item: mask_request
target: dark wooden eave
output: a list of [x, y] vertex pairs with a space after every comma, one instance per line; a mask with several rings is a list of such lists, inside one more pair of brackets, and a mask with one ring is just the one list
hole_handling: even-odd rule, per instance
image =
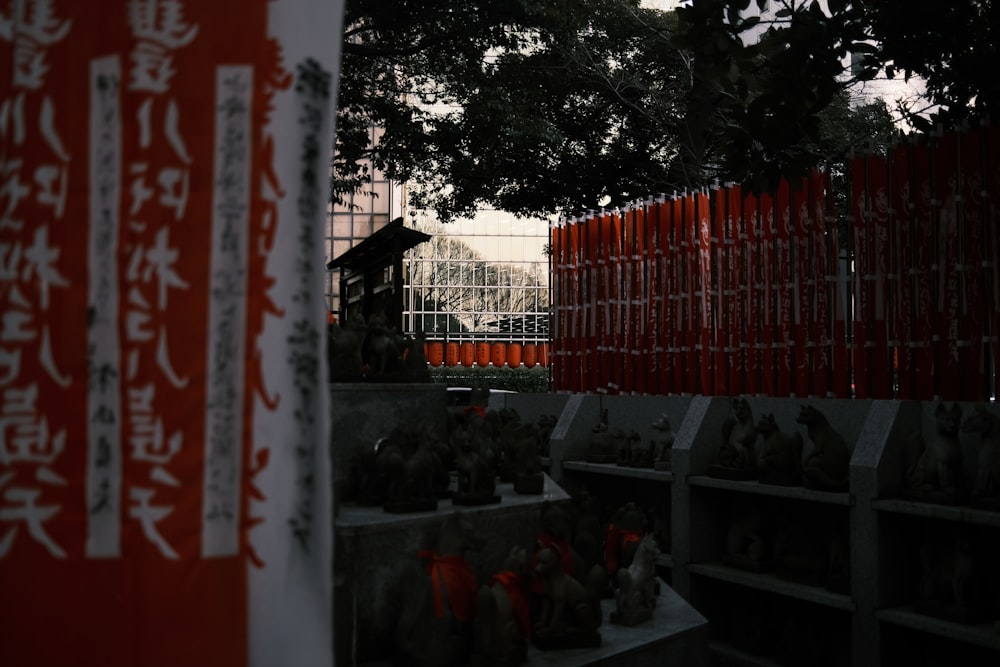
[[326, 264], [328, 270], [339, 269], [351, 272], [362, 271], [376, 263], [380, 260], [395, 253], [401, 253], [421, 243], [432, 239], [431, 235], [415, 230], [403, 227], [403, 218], [399, 217], [392, 221], [369, 237], [331, 261]]

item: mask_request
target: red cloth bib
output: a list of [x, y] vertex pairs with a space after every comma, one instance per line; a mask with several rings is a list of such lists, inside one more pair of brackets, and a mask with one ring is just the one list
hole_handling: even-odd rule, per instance
[[423, 561], [426, 572], [431, 575], [434, 596], [436, 617], [441, 618], [444, 612], [441, 588], [442, 581], [446, 590], [450, 609], [457, 620], [464, 623], [472, 622], [475, 617], [477, 585], [474, 573], [463, 556], [439, 556], [436, 552], [429, 550], [418, 551], [418, 557]]

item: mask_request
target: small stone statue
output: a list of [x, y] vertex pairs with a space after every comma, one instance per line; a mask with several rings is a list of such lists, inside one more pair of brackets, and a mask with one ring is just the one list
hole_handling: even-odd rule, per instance
[[980, 445], [977, 457], [975, 478], [971, 493], [972, 504], [977, 507], [996, 510], [1000, 508], [1000, 415], [983, 405], [976, 405], [973, 413], [962, 426], [962, 432], [978, 434], [980, 438]]
[[827, 491], [846, 491], [849, 484], [850, 451], [843, 436], [832, 427], [824, 414], [811, 405], [802, 405], [796, 422], [806, 426], [808, 435], [812, 442], [812, 447], [803, 464], [803, 477], [804, 485], [810, 488]]
[[533, 628], [532, 641], [541, 650], [593, 647], [600, 646], [601, 639], [598, 629], [603, 621], [600, 605], [601, 594], [607, 584], [607, 577], [599, 566], [594, 567], [583, 582], [566, 572], [562, 564], [563, 557], [557, 544], [550, 544], [539, 549], [535, 555], [536, 564], [534, 572], [541, 598], [541, 607]]
[[439, 527], [433, 549], [420, 551], [417, 555], [422, 568], [419, 572], [409, 566], [398, 584], [399, 616], [394, 628], [393, 664], [398, 666], [429, 667], [465, 664], [471, 654], [478, 592], [477, 578], [466, 558], [466, 552], [481, 550], [485, 542], [468, 516], [456, 511], [446, 517]]
[[359, 318], [353, 318], [347, 322], [346, 326], [335, 323], [328, 326], [328, 345], [327, 349], [330, 378], [330, 382], [357, 382], [363, 380], [363, 366], [362, 345], [365, 334], [365, 327]]
[[654, 465], [654, 469], [662, 471], [667, 471], [671, 470], [672, 462], [672, 449], [675, 439], [670, 422], [665, 412], [660, 416], [658, 420], [651, 425], [653, 429], [663, 434], [655, 443], [657, 450]]
[[500, 434], [502, 457], [500, 476], [502, 481], [513, 482], [515, 492], [522, 494], [542, 494], [544, 487], [544, 481], [539, 454], [539, 435], [536, 425], [521, 422], [520, 417], [516, 411], [510, 410], [501, 427]]
[[757, 474], [756, 470], [755, 443], [758, 435], [749, 403], [745, 398], [735, 398], [732, 405], [733, 415], [726, 419], [722, 428], [722, 441], [718, 452], [717, 463], [709, 467], [709, 476], [728, 479], [745, 480], [755, 479]]
[[528, 583], [530, 575], [527, 549], [522, 546], [514, 546], [497, 572], [493, 575], [488, 583], [480, 586], [477, 598], [477, 611], [474, 629], [474, 649], [470, 661], [471, 667], [515, 667], [527, 661], [527, 646], [532, 630], [528, 592]]
[[790, 486], [800, 485], [802, 481], [802, 464], [803, 440], [800, 432], [788, 434], [781, 431], [777, 424], [774, 413], [764, 413], [757, 424], [757, 430], [763, 437], [757, 464], [757, 476], [760, 483]]
[[935, 410], [935, 432], [932, 437], [926, 440], [917, 432], [910, 436], [910, 444], [920, 452], [905, 476], [905, 493], [908, 497], [931, 502], [954, 504], [962, 501], [962, 448], [959, 438], [962, 416], [961, 406], [954, 402], [949, 409], [942, 401]]
[[771, 544], [770, 525], [758, 499], [746, 497], [733, 499], [731, 520], [726, 539], [726, 552], [723, 558], [723, 563], [730, 566], [754, 572], [762, 572], [771, 569], [772, 548]]
[[989, 617], [990, 610], [989, 587], [982, 555], [973, 530], [970, 526], [957, 526], [949, 530], [928, 532], [920, 546], [921, 576], [918, 597], [913, 606], [917, 612], [961, 623], [970, 624], [982, 622]]
[[404, 513], [436, 510], [438, 497], [446, 497], [450, 480], [442, 455], [446, 446], [435, 441], [433, 437], [422, 428], [415, 426], [395, 428], [390, 437], [381, 442], [377, 454], [376, 464], [380, 477], [385, 480], [385, 497], [382, 508], [387, 512]]
[[473, 439], [464, 428], [456, 428], [452, 434], [452, 446], [456, 452], [456, 489], [452, 497], [452, 503], [459, 505], [483, 505], [501, 502], [501, 496], [496, 493], [496, 470], [490, 459], [490, 452], [484, 450], [477, 439]]
[[657, 603], [656, 578], [656, 559], [660, 551], [652, 534], [646, 534], [639, 543], [629, 567], [620, 569], [617, 574], [616, 609], [610, 616], [610, 621], [615, 624], [632, 626], [650, 619]]
[[610, 432], [608, 425], [608, 411], [606, 408], [601, 411], [600, 422], [593, 428], [586, 454], [586, 461], [594, 463], [616, 463], [619, 457], [620, 434]]
[[620, 431], [617, 433], [618, 437], [618, 459], [617, 464], [621, 466], [634, 467], [652, 467], [653, 463], [653, 458], [648, 448], [644, 449], [638, 445], [642, 439], [636, 431], [632, 430], [626, 432]]
[[605, 543], [605, 568], [609, 577], [614, 580], [620, 568], [628, 567], [644, 534], [645, 522], [644, 514], [635, 502], [631, 501], [621, 506], [612, 517], [607, 527]]
[[547, 414], [539, 417], [537, 424], [539, 431], [539, 455], [543, 457], [550, 457], [550, 443], [551, 435], [559, 419], [555, 415]]

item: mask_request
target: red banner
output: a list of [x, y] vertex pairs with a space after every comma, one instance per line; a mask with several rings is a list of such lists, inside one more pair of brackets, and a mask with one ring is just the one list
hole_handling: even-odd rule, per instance
[[700, 190], [692, 195], [693, 205], [693, 247], [697, 257], [696, 271], [692, 285], [692, 319], [695, 332], [695, 348], [692, 356], [698, 370], [691, 379], [696, 382], [691, 393], [713, 395], [713, 370], [714, 356], [712, 350], [714, 339], [713, 327], [712, 270], [712, 248], [711, 244], [712, 222], [709, 196]]
[[933, 184], [937, 215], [935, 222], [935, 237], [937, 248], [936, 302], [934, 308], [938, 342], [935, 358], [935, 372], [939, 394], [943, 396], [962, 396], [961, 388], [964, 358], [967, 352], [960, 331], [960, 319], [962, 294], [961, 286], [962, 260], [960, 252], [961, 236], [961, 195], [956, 175], [958, 142], [956, 134], [948, 133], [938, 139], [935, 150], [935, 177]]
[[635, 248], [633, 261], [635, 265], [633, 300], [634, 317], [633, 376], [633, 393], [641, 395], [648, 393], [647, 382], [650, 362], [648, 330], [649, 306], [649, 277], [652, 271], [652, 259], [650, 255], [650, 229], [651, 225], [648, 221], [649, 208], [648, 204], [639, 206], [635, 214]]
[[931, 175], [931, 150], [925, 142], [913, 146], [911, 159], [910, 195], [908, 199], [913, 202], [915, 235], [909, 242], [915, 247], [912, 283], [914, 305], [913, 312], [915, 317], [912, 344], [915, 354], [915, 384], [917, 397], [926, 400], [933, 399], [937, 391], [934, 379], [934, 326], [932, 288], [934, 280], [933, 266], [937, 261], [934, 255], [934, 226], [935, 208]]
[[868, 236], [868, 225], [875, 222], [871, 207], [870, 159], [866, 156], [859, 156], [852, 160], [850, 171], [852, 179], [849, 202], [849, 217], [852, 233], [851, 258], [853, 265], [851, 274], [853, 297], [852, 321], [853, 329], [852, 364], [855, 395], [860, 398], [871, 398], [873, 394], [872, 379], [874, 369], [871, 357], [875, 345], [874, 334], [874, 294], [875, 262]]
[[569, 340], [568, 331], [566, 325], [566, 310], [569, 304], [568, 291], [566, 287], [567, 278], [566, 259], [566, 244], [564, 240], [566, 224], [565, 219], [561, 219], [550, 227], [550, 232], [552, 248], [552, 289], [555, 299], [553, 306], [554, 320], [552, 327], [552, 364], [551, 368], [553, 391], [566, 391], [568, 388], [565, 377], [565, 350]]
[[713, 196], [712, 238], [711, 243], [713, 251], [713, 275], [714, 309], [715, 324], [712, 331], [713, 339], [713, 394], [729, 394], [729, 367], [731, 329], [732, 294], [728, 289], [731, 270], [730, 260], [732, 248], [727, 235], [727, 224], [729, 217], [727, 202], [728, 188], [714, 188]]
[[571, 392], [585, 391], [587, 378], [583, 361], [587, 352], [583, 332], [583, 309], [579, 307], [585, 293], [584, 285], [586, 278], [583, 246], [585, 242], [583, 222], [577, 221], [567, 227], [568, 261], [567, 269], [570, 277], [569, 288], [572, 299], [567, 315], [567, 326], [571, 333], [570, 342], [565, 354], [567, 384]]
[[[8, 83], [0, 94], [0, 242], [5, 270], [0, 277], [3, 323], [0, 333], [0, 595], [0, 665], [265, 665], [281, 654], [285, 665], [332, 663], [331, 573], [332, 543], [331, 489], [304, 480], [329, 478], [325, 345], [326, 315], [321, 292], [323, 228], [328, 192], [328, 152], [332, 139], [343, 2], [286, 1], [288, 12], [272, 12], [270, 2], [220, 0], [212, 3], [107, 0], [97, 3], [10, 3], [0, 19], [0, 79]], [[296, 368], [267, 373], [268, 365], [284, 368], [289, 357], [302, 361]]]
[[810, 305], [814, 296], [815, 281], [810, 267], [814, 266], [811, 255], [812, 247], [809, 237], [811, 232], [810, 206], [808, 182], [804, 177], [791, 193], [790, 263], [789, 294], [791, 309], [791, 361], [793, 371], [791, 393], [796, 396], [808, 396], [813, 393], [811, 380], [813, 373], [811, 354], [814, 348], [810, 339]]
[[915, 320], [914, 313], [915, 305], [913, 285], [916, 271], [915, 252], [917, 245], [912, 242], [916, 237], [916, 218], [914, 214], [910, 179], [912, 174], [911, 156], [912, 152], [909, 144], [901, 144], [895, 148], [890, 156], [892, 167], [892, 180], [890, 184], [891, 204], [895, 213], [892, 240], [895, 270], [897, 277], [894, 293], [893, 328], [894, 356], [897, 368], [898, 398], [918, 399], [915, 379]]
[[760, 251], [760, 222], [757, 197], [751, 193], [746, 196], [743, 202], [743, 230], [740, 247], [744, 272], [741, 276], [743, 303], [747, 316], [742, 323], [742, 346], [745, 366], [745, 392], [750, 395], [758, 394], [761, 390], [760, 368], [762, 351], [760, 346], [763, 305], [762, 300], [762, 255]]
[[760, 224], [758, 240], [761, 251], [761, 284], [760, 314], [761, 322], [760, 333], [761, 355], [760, 359], [761, 379], [760, 391], [767, 396], [777, 396], [778, 356], [776, 352], [778, 331], [778, 301], [776, 245], [775, 198], [768, 193], [762, 193], [759, 197], [759, 215]]
[[810, 232], [810, 250], [812, 257], [808, 268], [812, 271], [812, 308], [809, 319], [811, 352], [809, 366], [812, 372], [812, 382], [809, 395], [824, 396], [830, 391], [832, 385], [830, 375], [832, 363], [830, 356], [831, 333], [831, 322], [828, 280], [835, 278], [836, 246], [831, 250], [827, 238], [828, 234], [832, 234], [835, 224], [827, 226], [825, 201], [828, 181], [825, 174], [814, 171], [809, 180], [809, 202], [812, 212]]
[[1000, 209], [996, 203], [1000, 201], [1000, 131], [996, 128], [989, 128], [983, 147], [984, 157], [984, 188], [988, 195], [987, 201], [989, 205], [983, 216], [985, 245], [984, 254], [989, 264], [985, 282], [984, 306], [988, 313], [988, 343], [990, 347], [995, 380], [997, 369], [1000, 369], [1000, 231], [997, 226], [1000, 221]]
[[792, 259], [794, 250], [792, 246], [792, 216], [790, 187], [787, 181], [783, 178], [774, 196], [774, 267], [776, 322], [775, 336], [776, 396], [788, 396], [792, 394], [794, 340], [792, 335], [793, 311]]
[[963, 353], [959, 400], [977, 401], [989, 389], [986, 380], [984, 361], [984, 339], [986, 312], [984, 300], [986, 274], [984, 270], [985, 224], [989, 202], [984, 196], [984, 176], [987, 171], [983, 160], [985, 135], [979, 129], [972, 129], [959, 134], [961, 181], [964, 187], [961, 192], [959, 249], [961, 260], [960, 284], [962, 292], [960, 305], [959, 324], [960, 346]]

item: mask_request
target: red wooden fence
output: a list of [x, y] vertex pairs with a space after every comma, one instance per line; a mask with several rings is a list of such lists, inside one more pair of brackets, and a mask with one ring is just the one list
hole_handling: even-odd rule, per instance
[[736, 184], [650, 200], [560, 221], [552, 230], [554, 317], [552, 352], [553, 390], [586, 393], [802, 396], [960, 400], [988, 400], [996, 395], [1000, 321], [1000, 234], [997, 209], [1000, 198], [1000, 128], [972, 128], [907, 140], [883, 155], [852, 157], [835, 189], [828, 174], [816, 172], [798, 182], [782, 182], [774, 192], [744, 194]]

